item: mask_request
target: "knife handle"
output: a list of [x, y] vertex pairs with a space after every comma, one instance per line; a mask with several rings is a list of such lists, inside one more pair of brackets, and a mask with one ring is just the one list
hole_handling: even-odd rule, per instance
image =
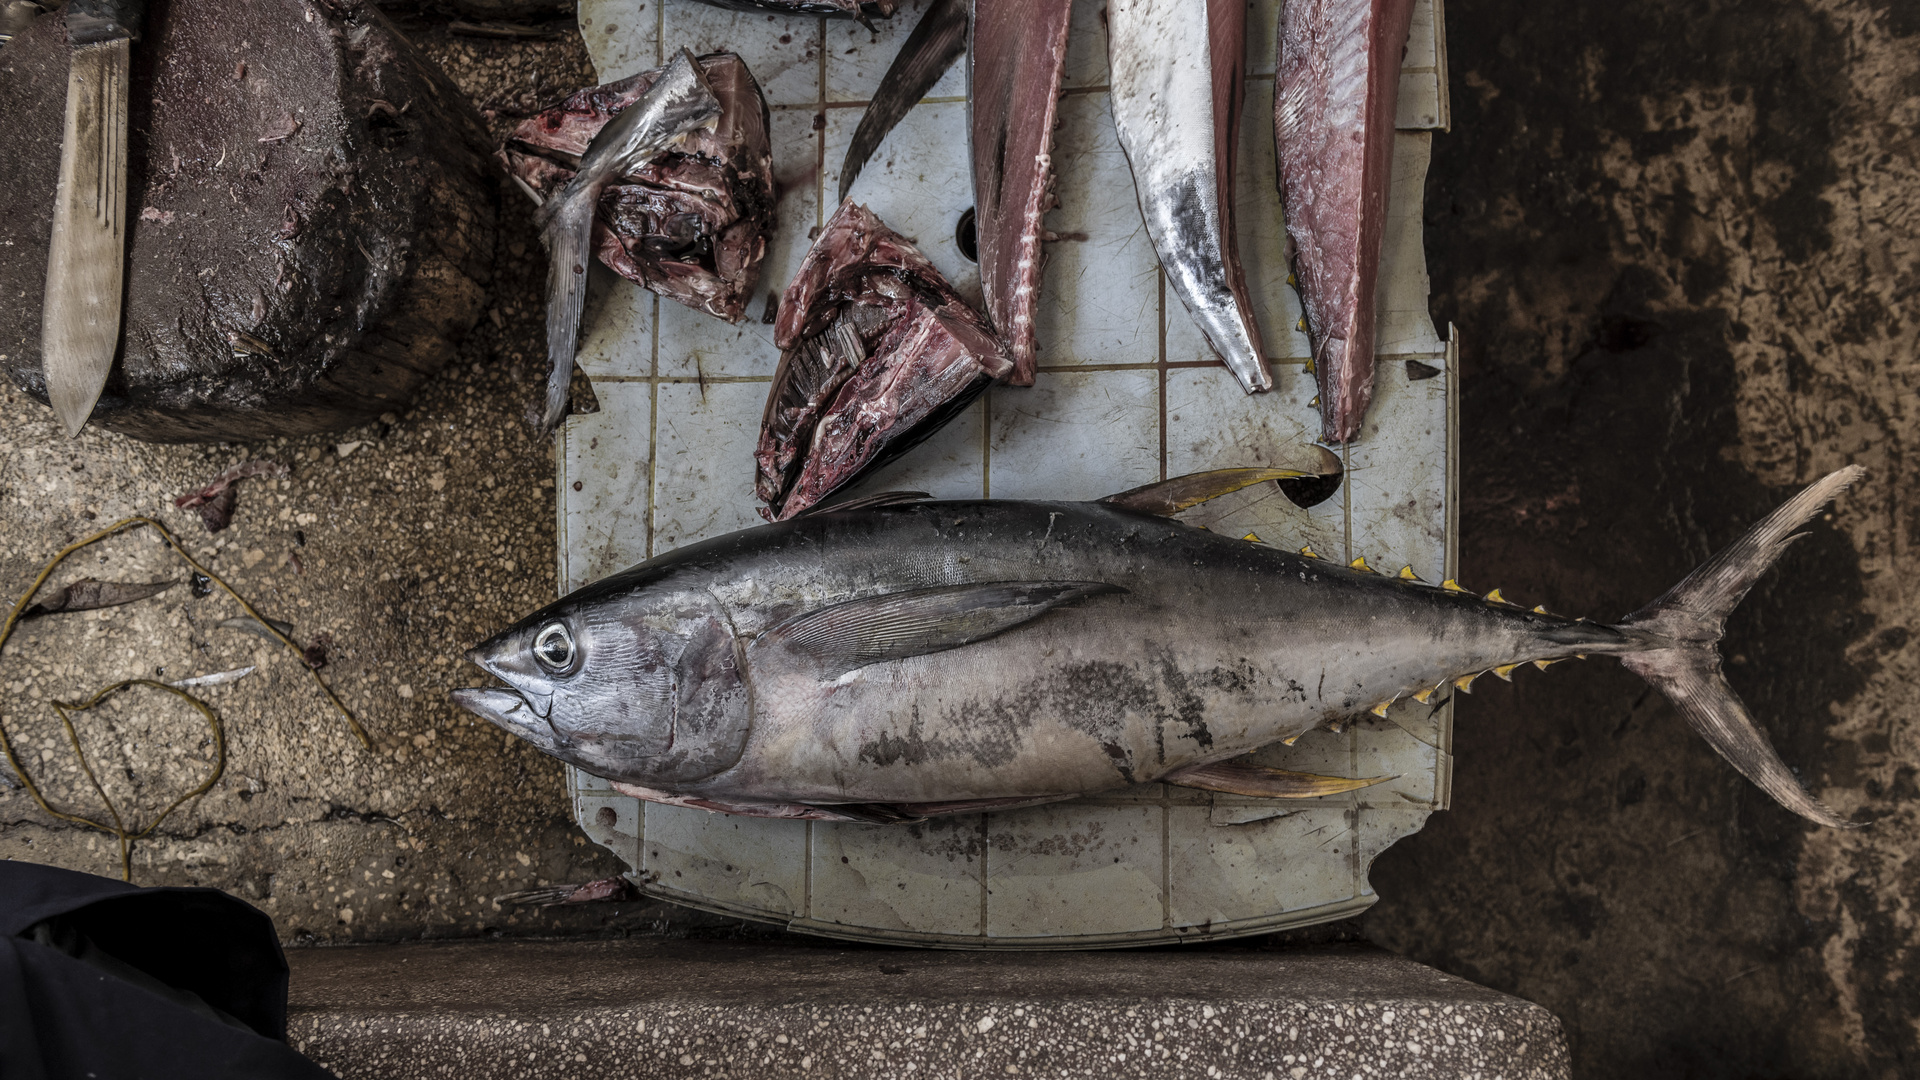
[[138, 40], [148, 0], [70, 0], [65, 13], [69, 42], [73, 45], [93, 44], [119, 39]]

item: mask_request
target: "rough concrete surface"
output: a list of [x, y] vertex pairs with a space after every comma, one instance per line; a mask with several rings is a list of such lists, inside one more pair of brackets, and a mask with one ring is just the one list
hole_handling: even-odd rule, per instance
[[[1453, 808], [1378, 861], [1366, 933], [1390, 949], [1544, 1005], [1562, 1018], [1580, 1077], [1899, 1077], [1920, 1073], [1920, 963], [1912, 898], [1920, 893], [1914, 550], [1920, 515], [1913, 498], [1920, 251], [1920, 6], [1904, 0], [1474, 2], [1447, 5], [1455, 131], [1437, 138], [1426, 207], [1436, 315], [1464, 335], [1462, 581], [1562, 611], [1617, 617], [1655, 596], [1798, 485], [1852, 460], [1872, 473], [1755, 591], [1729, 625], [1728, 676], [1819, 796], [1874, 825], [1856, 832], [1818, 831], [1785, 814], [1733, 773], [1633, 676], [1604, 660], [1481, 682], [1459, 710]], [[44, 409], [15, 395], [0, 403], [0, 581], [17, 590], [59, 545], [127, 512], [157, 513], [301, 641], [332, 635], [327, 676], [375, 734], [377, 753], [362, 753], [291, 658], [219, 623], [233, 608], [180, 587], [136, 606], [33, 622], [0, 655], [0, 716], [62, 799], [90, 806], [43, 702], [163, 667], [169, 678], [258, 663], [259, 673], [205, 694], [226, 721], [231, 757], [225, 779], [135, 848], [135, 881], [222, 886], [268, 910], [290, 941], [361, 941], [499, 934], [754, 934], [740, 925], [652, 903], [498, 910], [490, 897], [543, 882], [581, 882], [618, 869], [569, 823], [556, 764], [453, 711], [443, 692], [469, 679], [456, 652], [553, 595], [551, 460], [520, 419], [538, 384], [541, 260], [525, 200], [503, 186], [500, 268], [491, 315], [421, 402], [385, 423], [335, 437], [244, 447], [154, 447], [91, 431], [69, 444]], [[554, 40], [460, 38], [418, 19], [404, 25], [486, 110], [497, 131], [592, 77], [570, 27]], [[141, 704], [80, 721], [110, 789], [158, 807], [207, 760], [192, 712]], [[0, 855], [115, 873], [111, 841], [46, 819], [20, 791], [0, 790]], [[169, 499], [254, 456], [290, 464], [286, 482], [243, 484], [235, 528], [211, 538]], [[143, 580], [180, 571], [141, 536], [114, 541], [57, 576]]]
[[1653, 598], [1797, 486], [1850, 461], [1871, 471], [1753, 593], [1728, 624], [1727, 676], [1814, 793], [1872, 827], [1850, 832], [1814, 828], [1780, 810], [1713, 755], [1661, 698], [1616, 664], [1598, 662], [1481, 683], [1458, 705], [1453, 809], [1378, 860], [1372, 878], [1383, 898], [1364, 923], [1377, 943], [1550, 1007], [1567, 1024], [1578, 1075], [1590, 1077], [1908, 1077], [1920, 1074], [1919, 860], [1920, 658], [1913, 645], [1920, 467], [1906, 447], [1920, 436], [1920, 6], [1904, 0], [1797, 0], [1540, 4], [1478, 0], [1448, 5], [1454, 133], [1437, 138], [1426, 206], [1435, 314], [1463, 330], [1463, 583], [1561, 611], [1614, 618]]
[[588, 943], [477, 943], [307, 950], [296, 953], [290, 1042], [347, 1080], [476, 1074], [505, 1078], [806, 1077], [1150, 1076], [1175, 1078], [1470, 1077], [1552, 1080], [1570, 1075], [1560, 1026], [1547, 1010], [1371, 948], [1326, 948], [1281, 954], [1256, 950], [1100, 952], [1059, 955], [916, 952], [861, 947], [639, 941]]

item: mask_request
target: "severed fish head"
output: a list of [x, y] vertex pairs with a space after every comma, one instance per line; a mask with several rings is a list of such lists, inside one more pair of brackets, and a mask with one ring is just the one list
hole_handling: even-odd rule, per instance
[[771, 385], [756, 453], [756, 489], [768, 520], [790, 519], [924, 440], [963, 410], [993, 382], [1012, 372], [1013, 364], [983, 318], [957, 294], [921, 252], [864, 207], [847, 200], [827, 223], [781, 300], [774, 334], [783, 354]]
[[585, 589], [518, 622], [469, 652], [467, 658], [506, 685], [453, 690], [455, 703], [559, 759], [598, 776], [644, 784], [690, 782], [723, 770], [739, 758], [748, 728], [748, 694], [736, 670], [734, 641], [711, 595], [653, 593], [627, 573]]
[[[712, 130], [691, 133], [678, 148], [622, 171], [602, 192], [595, 217], [592, 246], [599, 260], [617, 273], [659, 294], [728, 321], [739, 322], [754, 291], [774, 223], [774, 194], [767, 108], [759, 86], [739, 56], [723, 52], [698, 58], [706, 83], [722, 106]], [[583, 90], [518, 125], [499, 155], [511, 174], [537, 199], [549, 200], [571, 181], [595, 135], [617, 114], [640, 99], [666, 69], [654, 69], [614, 83]]]

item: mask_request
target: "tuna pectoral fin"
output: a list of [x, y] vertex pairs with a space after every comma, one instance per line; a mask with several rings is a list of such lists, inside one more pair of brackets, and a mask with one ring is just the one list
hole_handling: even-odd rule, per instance
[[1655, 647], [1621, 656], [1622, 663], [1645, 679], [1679, 709], [1690, 725], [1739, 771], [1786, 808], [1810, 820], [1833, 827], [1858, 827], [1813, 798], [1799, 784], [1722, 675], [1717, 648], [1726, 618], [1760, 576], [1799, 538], [1795, 532], [1865, 472], [1856, 465], [1831, 474], [1801, 492], [1753, 527], [1741, 539], [1706, 562], [1665, 595], [1621, 622], [1620, 629], [1635, 633], [1651, 633], [1659, 643]]
[[550, 368], [546, 400], [541, 412], [541, 433], [550, 433], [564, 419], [587, 286], [587, 271], [593, 257], [590, 248], [598, 191], [588, 188], [577, 191], [572, 184], [556, 199], [549, 202], [548, 218], [541, 237], [549, 252], [547, 307], [547, 337]]
[[811, 662], [828, 679], [869, 664], [948, 650], [986, 639], [1036, 618], [1053, 608], [1099, 595], [1127, 591], [1101, 582], [1035, 581], [945, 586], [895, 593], [845, 603], [790, 618], [765, 632], [753, 644], [754, 651], [780, 649]]
[[918, 103], [965, 51], [968, 11], [966, 0], [937, 0], [930, 5], [883, 77], [852, 137], [842, 167], [837, 201], [844, 202], [864, 164], [896, 124]]
[[1306, 478], [1338, 477], [1342, 471], [1339, 458], [1324, 447], [1308, 444], [1292, 455], [1298, 461], [1288, 462], [1294, 467], [1225, 469], [1189, 474], [1150, 484], [1103, 498], [1099, 502], [1122, 509], [1159, 516], [1171, 516], [1201, 503], [1263, 482]]
[[1302, 799], [1341, 794], [1383, 782], [1393, 777], [1350, 778], [1303, 773], [1250, 764], [1226, 762], [1186, 768], [1162, 777], [1162, 782], [1179, 786], [1252, 797]]

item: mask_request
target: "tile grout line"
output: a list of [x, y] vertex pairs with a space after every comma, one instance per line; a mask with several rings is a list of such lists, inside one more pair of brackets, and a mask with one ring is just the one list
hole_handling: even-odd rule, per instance
[[1156, 264], [1158, 323], [1157, 327], [1159, 420], [1159, 480], [1167, 480], [1168, 436], [1168, 410], [1167, 399], [1168, 379], [1166, 281], [1164, 267]]
[[652, 374], [649, 380], [648, 473], [645, 522], [645, 552], [650, 560], [654, 555], [657, 507], [658, 451], [659, 343], [660, 299], [657, 293], [652, 297], [651, 370]]

